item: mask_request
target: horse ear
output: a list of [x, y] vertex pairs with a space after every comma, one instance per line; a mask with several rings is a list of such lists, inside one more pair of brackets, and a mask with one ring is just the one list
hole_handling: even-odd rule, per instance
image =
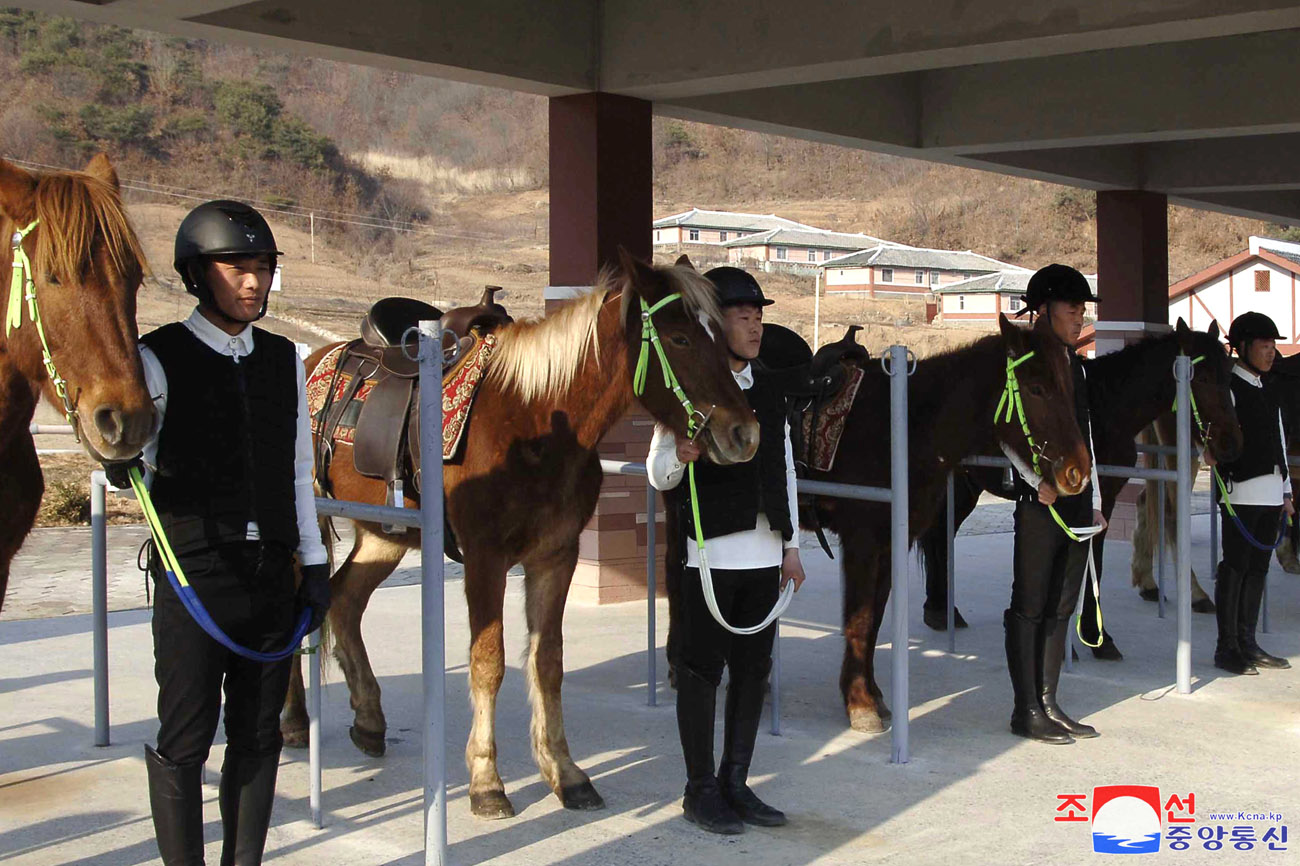
[[655, 273], [654, 269], [630, 254], [623, 245], [619, 245], [618, 252], [620, 266], [634, 291], [643, 296], [649, 296], [649, 291], [653, 283]]
[[1017, 356], [1021, 354], [1024, 344], [1024, 331], [1008, 319], [1005, 314], [999, 313], [999, 325], [1004, 345], [1009, 356]]
[[688, 255], [683, 254], [675, 261], [675, 266], [683, 266], [691, 269], [692, 270], [696, 270]]
[[84, 173], [99, 179], [120, 192], [120, 183], [118, 174], [105, 153], [100, 152], [93, 157], [84, 169]]
[[34, 214], [33, 202], [36, 180], [32, 174], [0, 158], [0, 212], [16, 222], [27, 222]]
[[1210, 327], [1207, 330], [1208, 335], [1213, 339], [1218, 340], [1220, 332], [1217, 320], [1212, 320]]

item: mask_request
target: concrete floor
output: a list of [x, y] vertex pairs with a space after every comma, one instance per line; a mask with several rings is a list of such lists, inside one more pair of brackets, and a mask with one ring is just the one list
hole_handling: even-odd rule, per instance
[[[658, 707], [645, 705], [645, 604], [570, 609], [566, 626], [566, 724], [573, 755], [592, 776], [609, 807], [600, 813], [566, 813], [542, 783], [529, 755], [523, 659], [522, 580], [511, 577], [507, 602], [507, 674], [499, 709], [500, 770], [519, 815], [491, 824], [469, 816], [462, 752], [469, 724], [465, 675], [467, 627], [459, 580], [450, 579], [447, 595], [449, 862], [455, 864], [863, 863], [1077, 863], [1094, 858], [1088, 824], [1055, 823], [1058, 794], [1090, 793], [1095, 784], [1159, 784], [1162, 795], [1195, 793], [1197, 827], [1216, 825], [1207, 816], [1220, 810], [1281, 811], [1285, 825], [1297, 814], [1296, 748], [1300, 725], [1300, 580], [1275, 568], [1271, 577], [1273, 633], [1260, 639], [1268, 650], [1291, 657], [1298, 669], [1247, 678], [1222, 677], [1211, 665], [1214, 617], [1194, 615], [1193, 694], [1174, 693], [1175, 619], [1162, 619], [1128, 587], [1128, 545], [1107, 546], [1106, 622], [1128, 657], [1121, 663], [1099, 663], [1088, 654], [1062, 682], [1062, 704], [1103, 731], [1100, 738], [1058, 748], [1017, 739], [1005, 729], [1011, 701], [1002, 652], [1001, 613], [1009, 593], [1010, 534], [966, 536], [958, 540], [958, 603], [972, 627], [959, 633], [958, 654], [948, 655], [946, 636], [921, 625], [922, 590], [914, 562], [911, 586], [911, 764], [890, 765], [890, 735], [862, 735], [847, 730], [836, 685], [842, 644], [838, 631], [838, 567], [815, 549], [804, 553], [810, 576], [782, 628], [783, 736], [760, 735], [752, 782], [760, 795], [789, 812], [790, 826], [727, 838], [706, 836], [679, 818], [683, 774], [670, 689], [660, 684]], [[84, 615], [0, 622], [0, 858], [19, 864], [89, 863], [118, 866], [155, 862], [141, 750], [156, 732], [148, 611], [132, 610], [110, 615], [112, 747], [92, 747], [90, 619]], [[406, 584], [378, 591], [364, 625], [383, 691], [390, 738], [387, 757], [368, 760], [349, 744], [347, 691], [333, 668], [325, 694], [324, 746], [326, 827], [318, 832], [308, 821], [306, 752], [285, 752], [267, 860], [288, 864], [413, 864], [422, 862], [418, 587]], [[1226, 863], [1248, 855], [1234, 850], [1204, 851], [1198, 839], [1189, 851], [1161, 855], [1187, 862]], [[217, 862], [220, 830], [213, 786], [207, 786], [208, 862]], [[1208, 524], [1198, 516], [1194, 560], [1205, 571]], [[892, 647], [885, 641], [876, 655], [887, 695]], [[1251, 861], [1280, 862], [1294, 854], [1255, 847]], [[658, 603], [660, 678], [667, 605]], [[215, 782], [222, 746], [209, 759], [208, 782]], [[1238, 820], [1263, 832], [1272, 822]]]

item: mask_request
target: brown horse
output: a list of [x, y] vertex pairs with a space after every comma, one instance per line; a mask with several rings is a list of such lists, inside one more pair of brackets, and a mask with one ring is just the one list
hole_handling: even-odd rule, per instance
[[[463, 551], [471, 636], [469, 674], [474, 717], [467, 748], [472, 813], [487, 818], [511, 817], [514, 811], [496, 767], [495, 701], [505, 670], [502, 617], [507, 570], [517, 562], [525, 565], [526, 617], [531, 638], [526, 672], [533, 709], [531, 735], [533, 752], [542, 775], [567, 809], [600, 809], [604, 802], [570, 755], [561, 713], [562, 617], [578, 554], [578, 536], [594, 511], [603, 478], [596, 445], [633, 403], [632, 372], [641, 349], [642, 301], [651, 305], [674, 292], [682, 296], [653, 315], [664, 349], [686, 395], [703, 411], [713, 408], [702, 438], [712, 459], [723, 464], [747, 461], [757, 449], [758, 425], [712, 336], [720, 326], [713, 287], [682, 258], [676, 266], [652, 268], [623, 255], [621, 276], [603, 275], [591, 295], [570, 302], [540, 321], [505, 325], [496, 331], [498, 346], [475, 402], [462, 460], [444, 467], [448, 518]], [[386, 724], [375, 679], [361, 638], [360, 623], [370, 595], [419, 541], [418, 533], [385, 536], [378, 526], [357, 522], [354, 548], [331, 581], [332, 605], [329, 616], [336, 656], [348, 682], [355, 714], [352, 739], [367, 755], [383, 754]], [[379, 504], [385, 502], [385, 483], [356, 474], [349, 445], [338, 443], [329, 471], [329, 487], [338, 498]], [[655, 419], [685, 437], [688, 419], [680, 402], [666, 387], [653, 351], [642, 404]], [[300, 668], [296, 670], [282, 727], [289, 742], [301, 744], [306, 725]], [[310, 371], [331, 346], [307, 359]]]
[[[0, 601], [2, 607], [12, 560], [34, 522], [45, 486], [29, 426], [41, 395], [70, 414], [84, 448], [97, 460], [129, 458], [139, 452], [153, 424], [153, 407], [145, 385], [137, 348], [136, 297], [146, 267], [143, 253], [122, 206], [117, 174], [103, 154], [92, 159], [83, 172], [30, 173], [0, 159], [0, 229], [6, 238], [17, 238], [31, 263], [31, 273], [20, 275], [19, 294], [6, 297], [8, 325], [0, 336], [0, 487]], [[32, 292], [54, 369], [63, 381], [66, 398], [59, 395], [43, 355], [42, 343], [25, 296]], [[0, 264], [0, 286], [11, 287], [16, 251]]]
[[[1016, 368], [1029, 428], [1038, 446], [1045, 473], [1063, 494], [1076, 494], [1086, 486], [1092, 466], [1074, 418], [1073, 382], [1066, 356], [1048, 333], [1023, 329], [1000, 317], [1001, 333], [920, 361], [908, 384], [910, 540], [915, 541], [940, 515], [948, 473], [966, 457], [988, 450], [997, 441], [1005, 442], [1028, 462], [1033, 458], [1018, 420], [994, 419], [994, 412], [1007, 381], [1007, 360], [1033, 352], [1034, 356]], [[838, 535], [842, 545], [844, 653], [839, 685], [852, 729], [865, 732], [883, 732], [891, 715], [874, 675], [874, 655], [883, 612], [891, 590], [890, 506], [843, 499], [819, 499], [816, 506], [821, 524]], [[809, 474], [819, 480], [889, 487], [889, 379], [878, 368], [865, 378], [847, 420], [836, 464], [831, 472]]]

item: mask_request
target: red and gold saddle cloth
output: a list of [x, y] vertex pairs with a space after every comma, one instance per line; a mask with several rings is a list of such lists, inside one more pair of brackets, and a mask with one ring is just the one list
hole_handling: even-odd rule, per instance
[[832, 469], [845, 424], [865, 373], [859, 366], [851, 369], [844, 387], [827, 403], [817, 411], [807, 410], [802, 417], [802, 440], [807, 451], [806, 463], [813, 470], [826, 472]]
[[[307, 396], [313, 436], [320, 437], [326, 408], [351, 395], [334, 428], [332, 440], [354, 445], [357, 423], [366, 399], [380, 377], [367, 375], [354, 390], [351, 373], [337, 369], [349, 344], [343, 344], [330, 351], [308, 376]], [[480, 337], [476, 333], [474, 343], [443, 376], [443, 416], [442, 433], [444, 462], [454, 458], [463, 439], [477, 388], [497, 346], [497, 337], [493, 333]], [[406, 418], [393, 418], [393, 424], [406, 424]], [[362, 370], [368, 370], [370, 364], [362, 364]]]

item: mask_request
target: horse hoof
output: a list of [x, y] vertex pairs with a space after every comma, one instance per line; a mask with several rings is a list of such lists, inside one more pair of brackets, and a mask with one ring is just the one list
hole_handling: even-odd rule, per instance
[[559, 797], [563, 806], [567, 809], [581, 811], [599, 810], [605, 808], [605, 803], [590, 781], [585, 781], [576, 785], [564, 787], [559, 791]]
[[1154, 602], [1158, 601], [1159, 591], [1155, 588], [1145, 588], [1140, 590], [1139, 595], [1142, 600], [1150, 602]]
[[476, 817], [489, 820], [497, 820], [515, 817], [515, 811], [513, 805], [503, 791], [493, 791], [470, 793], [470, 800], [471, 813]]
[[282, 730], [283, 747], [297, 749], [309, 747], [309, 730], [306, 728], [291, 730]]
[[1193, 612], [1200, 613], [1216, 613], [1216, 607], [1212, 599], [1208, 597], [1193, 601], [1191, 608]]
[[1106, 640], [1099, 646], [1092, 649], [1092, 654], [1097, 660], [1119, 661], [1124, 658], [1121, 652], [1113, 641]]
[[855, 710], [850, 712], [850, 726], [852, 730], [862, 733], [881, 733], [888, 730], [888, 726], [877, 712], [865, 710]]
[[349, 735], [354, 745], [368, 757], [383, 757], [386, 750], [385, 732], [371, 732], [354, 725], [349, 727]]

